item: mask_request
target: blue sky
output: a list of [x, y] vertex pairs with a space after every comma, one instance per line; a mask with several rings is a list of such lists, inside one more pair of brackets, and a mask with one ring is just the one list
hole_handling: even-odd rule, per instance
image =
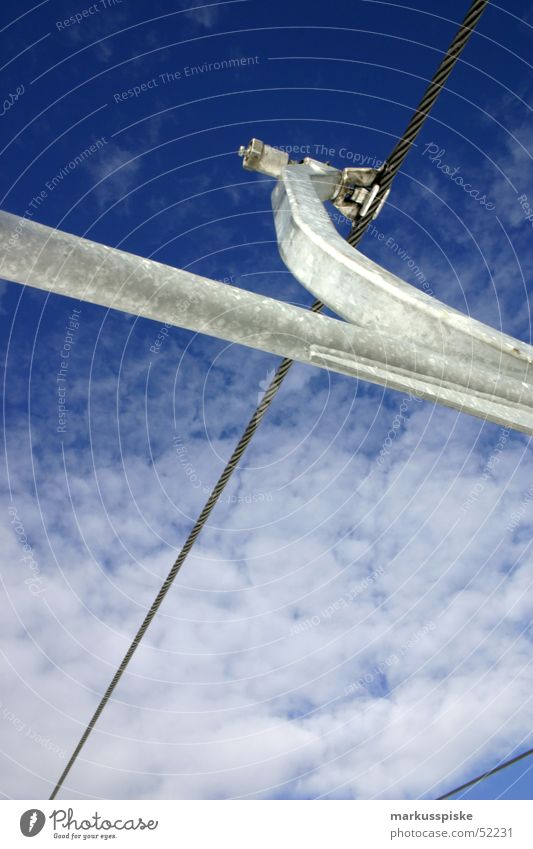
[[[432, 798], [532, 743], [531, 592], [533, 494], [526, 436], [379, 388], [296, 364], [62, 791], [65, 798]], [[313, 299], [286, 271], [277, 252], [270, 206], [271, 180], [244, 172], [235, 151], [253, 135], [275, 145], [310, 145], [310, 153], [341, 167], [384, 159], [407, 122], [468, 4], [454, 0], [409, 6], [368, 0], [330, 4], [237, 2], [77, 3], [49, 1], [36, 4], [3, 3], [1, 209], [257, 292], [307, 306]], [[270, 355], [1, 282], [0, 311], [4, 391], [0, 537], [3, 550], [0, 739], [4, 798], [46, 798], [278, 362]], [[416, 286], [407, 258], [416, 260], [436, 297], [524, 341], [531, 342], [532, 225], [525, 204], [533, 206], [531, 100], [532, 4], [516, 0], [512, 13], [492, 2], [396, 182], [386, 208], [363, 243], [362, 251]], [[468, 792], [466, 798], [532, 798], [532, 766], [527, 761]], [[445, 164], [469, 181], [474, 197], [446, 175]], [[208, 70], [210, 62], [245, 59], [239, 69]], [[68, 366], [57, 383], [67, 342]]]

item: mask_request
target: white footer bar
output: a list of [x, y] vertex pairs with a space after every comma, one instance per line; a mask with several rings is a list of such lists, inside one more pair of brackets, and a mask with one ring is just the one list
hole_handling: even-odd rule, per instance
[[283, 849], [287, 847], [323, 848], [383, 849], [387, 846], [428, 848], [435, 847], [512, 847], [516, 849], [530, 849], [533, 844], [532, 801], [425, 802], [365, 801], [137, 801], [9, 801], [2, 802], [0, 809], [2, 844], [7, 847], [28, 846], [27, 838], [35, 835], [39, 847], [64, 844], [95, 845], [205, 848], [210, 847], [230, 847], [236, 849]]

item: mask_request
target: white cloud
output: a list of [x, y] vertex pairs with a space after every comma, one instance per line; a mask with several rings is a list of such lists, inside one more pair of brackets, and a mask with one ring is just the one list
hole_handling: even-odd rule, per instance
[[[344, 378], [318, 379], [312, 370], [297, 366], [261, 428], [236, 478], [190, 557], [66, 784], [68, 797], [351, 797], [432, 795], [487, 760], [499, 757], [530, 732], [531, 556], [523, 537], [533, 521], [530, 505], [513, 533], [505, 529], [530, 485], [521, 435], [510, 435], [492, 473], [483, 481], [483, 469], [500, 436], [499, 429], [427, 404], [415, 404], [381, 468], [375, 460], [403, 396], [364, 392], [354, 400], [355, 384]], [[189, 356], [174, 387], [175, 371], [186, 334], [173, 334], [158, 359], [147, 402], [140, 388], [147, 364], [145, 336], [132, 339], [119, 384], [115, 364], [122, 351], [111, 331], [98, 353], [110, 373], [91, 385], [92, 455], [87, 440], [87, 418], [70, 416], [65, 472], [52, 421], [33, 424], [43, 437], [34, 459], [36, 502], [27, 436], [22, 427], [8, 433], [8, 455], [15, 488], [13, 500], [40, 568], [45, 592], [34, 597], [24, 583], [26, 568], [4, 503], [2, 541], [6, 554], [3, 674], [6, 682], [4, 708], [50, 743], [38, 744], [6, 718], [0, 724], [6, 761], [4, 790], [11, 796], [46, 796], [64, 764], [56, 749], [69, 754], [168, 569], [204, 496], [177, 458], [173, 438], [179, 428], [198, 479], [210, 486], [236, 439], [230, 426], [244, 419], [274, 358], [251, 353], [244, 371], [240, 349], [231, 348], [205, 382], [206, 362]], [[47, 374], [36, 365], [35, 403], [47, 389]], [[122, 451], [120, 456], [113, 403], [117, 388]], [[214, 443], [204, 440], [200, 400], [206, 390], [205, 426]], [[145, 416], [146, 403], [154, 464], [149, 457]], [[245, 500], [260, 491], [266, 498]]]
[[201, 0], [186, 0], [187, 11], [185, 13], [185, 17], [203, 29], [210, 31], [216, 26], [221, 14], [221, 9], [217, 3], [206, 3]]
[[[64, 794], [71, 798], [382, 797], [434, 796], [493, 762], [519, 744], [531, 744], [531, 535], [533, 516], [526, 438], [507, 434], [501, 453], [495, 454], [502, 430], [444, 409], [413, 402], [381, 464], [377, 461], [403, 397], [295, 365], [160, 612], [68, 779]], [[32, 551], [25, 561], [4, 491], [0, 535], [6, 563], [3, 575], [1, 744], [4, 760], [4, 794], [18, 798], [47, 797], [168, 570], [251, 411], [275, 358], [199, 338], [189, 345], [191, 335], [172, 330], [159, 355], [149, 353], [157, 326], [112, 315], [97, 338], [102, 313], [86, 308], [69, 377], [70, 412], [66, 434], [58, 435], [53, 338], [37, 350], [30, 388], [24, 383], [28, 364], [18, 350], [9, 392], [11, 411], [6, 434], [12, 501]], [[480, 237], [481, 250], [498, 278], [497, 297], [465, 251], [466, 245], [446, 219], [442, 226], [444, 254], [418, 239], [420, 265], [433, 270], [435, 295], [497, 319], [503, 298], [503, 319], [513, 327], [516, 279], [496, 262], [502, 247]], [[129, 150], [116, 147], [102, 172], [101, 209], [129, 190], [138, 178], [138, 161]], [[425, 220], [443, 208], [424, 206]], [[32, 416], [24, 411], [31, 387]], [[90, 386], [88, 365], [95, 354]]]

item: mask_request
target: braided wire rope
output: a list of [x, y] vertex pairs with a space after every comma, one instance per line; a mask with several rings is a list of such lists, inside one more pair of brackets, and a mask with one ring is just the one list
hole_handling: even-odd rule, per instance
[[377, 179], [380, 188], [366, 215], [356, 220], [348, 237], [349, 244], [355, 247], [378, 209], [385, 195], [437, 99], [467, 42], [488, 4], [489, 0], [474, 0], [467, 14], [450, 45], [440, 66], [430, 83], [402, 136], [397, 143], [383, 166]]
[[[217, 502], [293, 364], [294, 360], [283, 358], [268, 388], [249, 421], [232, 454], [193, 526], [184, 544], [108, 686], [57, 782], [49, 800], [55, 799], [138, 647]], [[465, 46], [489, 0], [474, 0], [470, 10], [458, 31], [439, 69], [436, 73], [403, 136], [398, 142], [383, 168], [384, 177], [380, 179], [380, 190], [367, 215], [356, 222], [348, 238], [349, 243], [354, 247], [359, 243], [371, 221], [384, 195], [401, 165], [436, 100], [454, 65]], [[310, 308], [312, 312], [319, 313], [325, 305], [317, 299]]]

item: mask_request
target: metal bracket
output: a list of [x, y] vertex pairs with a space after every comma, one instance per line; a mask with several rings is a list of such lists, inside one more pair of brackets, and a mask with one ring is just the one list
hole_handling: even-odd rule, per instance
[[289, 154], [265, 144], [258, 139], [253, 138], [246, 147], [242, 145], [239, 149], [238, 153], [243, 159], [243, 166], [246, 170], [257, 171], [272, 177], [278, 178], [282, 170], [289, 162]]
[[[354, 220], [359, 217], [366, 217], [380, 189], [380, 169], [364, 168], [346, 168], [341, 173], [341, 177], [338, 186], [337, 193], [330, 199], [333, 203], [347, 219]], [[384, 195], [371, 220], [375, 220], [381, 211], [390, 193], [390, 188]]]
[[[315, 173], [329, 174], [330, 193], [321, 199], [331, 201], [345, 217], [351, 220], [366, 216], [380, 188], [379, 181], [381, 169], [365, 168], [346, 168], [341, 171], [310, 157], [305, 157], [300, 164], [313, 168]], [[247, 146], [241, 146], [238, 152], [243, 159], [243, 167], [247, 170], [256, 171], [279, 179], [285, 166], [299, 164], [290, 159], [287, 153], [269, 145], [253, 137]], [[385, 194], [371, 220], [377, 218], [389, 195], [390, 189]]]

